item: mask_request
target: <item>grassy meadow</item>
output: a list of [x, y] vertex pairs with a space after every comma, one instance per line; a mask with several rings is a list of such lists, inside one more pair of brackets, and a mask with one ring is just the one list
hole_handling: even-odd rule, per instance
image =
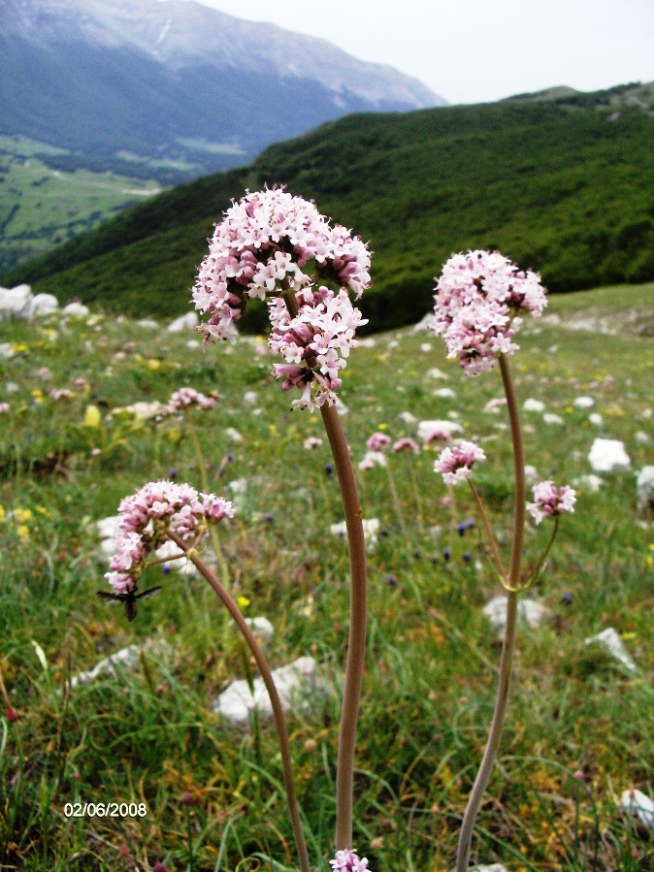
[[[334, 829], [334, 773], [348, 606], [346, 543], [329, 532], [342, 517], [339, 493], [319, 415], [290, 409], [291, 399], [270, 376], [272, 358], [262, 337], [241, 337], [235, 346], [200, 346], [197, 336], [98, 313], [79, 319], [54, 315], [33, 323], [4, 321], [0, 328], [0, 453], [0, 670], [15, 719], [0, 715], [0, 868], [4, 870], [152, 870], [157, 862], [179, 872], [279, 872], [296, 868], [273, 726], [257, 721], [247, 731], [229, 725], [211, 711], [211, 703], [232, 679], [252, 676], [251, 663], [213, 593], [203, 580], [151, 567], [142, 585], [162, 584], [162, 593], [141, 603], [134, 623], [95, 595], [108, 587], [95, 521], [116, 514], [119, 501], [147, 481], [169, 476], [202, 487], [192, 432], [199, 437], [209, 489], [237, 501], [237, 516], [218, 532], [229, 569], [229, 585], [248, 617], [267, 616], [276, 630], [266, 649], [273, 668], [310, 654], [335, 692], [288, 716], [294, 764], [312, 864], [328, 872]], [[654, 462], [653, 361], [654, 283], [552, 297], [544, 318], [524, 326], [513, 362], [520, 400], [540, 399], [562, 422], [545, 424], [542, 413], [524, 411], [526, 461], [543, 477], [578, 488], [577, 512], [562, 518], [559, 536], [537, 584], [528, 594], [549, 609], [542, 625], [519, 630], [512, 699], [500, 753], [478, 821], [472, 859], [479, 863], [502, 862], [510, 872], [632, 872], [654, 869], [654, 832], [619, 810], [619, 797], [632, 786], [651, 796], [654, 790], [654, 647], [654, 530], [651, 513], [637, 511], [634, 472]], [[399, 501], [392, 500], [385, 468], [357, 472], [364, 518], [379, 518], [381, 535], [369, 558], [369, 634], [356, 766], [355, 846], [376, 872], [448, 872], [453, 867], [458, 829], [485, 742], [493, 704], [500, 643], [482, 608], [501, 592], [468, 488], [449, 492], [432, 470], [438, 447], [389, 457]], [[422, 420], [451, 419], [488, 454], [474, 477], [508, 554], [512, 504], [511, 449], [505, 408], [484, 409], [503, 392], [498, 371], [468, 379], [446, 356], [438, 337], [406, 327], [366, 338], [350, 356], [340, 397], [349, 410], [342, 420], [355, 463], [364, 458], [366, 437], [381, 429], [394, 439], [415, 434]], [[119, 408], [166, 399], [184, 384], [220, 397], [214, 410], [192, 413], [193, 430], [183, 419], [143, 420]], [[597, 492], [586, 481], [590, 446], [598, 436], [623, 440], [633, 467], [602, 476]], [[72, 677], [130, 644], [145, 645], [135, 665], [72, 688]], [[639, 668], [632, 674], [586, 638], [614, 626]], [[64, 805], [77, 802], [135, 804], [147, 813], [112, 817], [67, 817]], [[549, 533], [531, 525], [526, 538], [527, 560], [537, 558]], [[573, 406], [578, 395], [595, 399], [591, 410]], [[324, 439], [313, 451], [303, 446], [310, 435]], [[68, 389], [72, 395], [53, 400], [50, 389]]]
[[137, 178], [124, 171], [96, 171], [86, 168], [72, 166], [67, 170], [57, 168], [57, 162], [65, 159], [67, 152], [23, 137], [0, 135], [0, 272], [4, 272], [24, 260], [38, 256], [73, 237], [97, 227], [109, 217], [162, 190], [153, 177]]

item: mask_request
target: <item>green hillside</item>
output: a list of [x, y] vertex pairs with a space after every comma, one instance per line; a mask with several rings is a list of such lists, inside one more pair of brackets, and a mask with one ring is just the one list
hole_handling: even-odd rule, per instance
[[407, 114], [353, 115], [266, 150], [249, 168], [208, 177], [166, 192], [122, 214], [96, 230], [74, 240], [0, 278], [5, 286], [28, 281], [36, 292], [51, 292], [63, 300], [76, 297], [107, 309], [137, 315], [172, 315], [186, 310], [195, 269], [206, 251], [206, 240], [230, 199], [264, 184], [286, 184], [291, 192], [315, 199], [320, 209], [371, 242], [375, 288], [363, 298], [362, 307], [374, 330], [414, 321], [430, 308], [434, 275], [451, 252], [472, 247], [497, 248], [523, 266], [539, 270], [550, 291], [570, 291], [601, 285], [654, 280], [654, 122], [651, 87], [631, 85], [595, 94], [569, 94], [553, 99], [529, 99], [529, 95], [501, 103], [432, 109]]

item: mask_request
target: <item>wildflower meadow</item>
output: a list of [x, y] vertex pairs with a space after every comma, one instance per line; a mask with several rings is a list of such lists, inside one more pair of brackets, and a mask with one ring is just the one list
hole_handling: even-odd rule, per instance
[[[382, 334], [357, 336], [374, 256], [360, 238], [321, 215], [317, 206], [279, 188], [246, 194], [221, 217], [190, 293], [200, 327], [174, 330], [145, 310], [140, 321], [91, 311], [0, 322], [0, 694], [0, 869], [255, 872], [463, 872], [471, 867], [494, 872], [632, 872], [654, 868], [654, 653], [651, 643], [654, 566], [654, 424], [652, 381], [654, 284], [548, 296], [539, 277], [495, 252], [471, 251], [434, 264], [434, 308], [420, 324]], [[267, 307], [270, 331], [264, 337], [239, 334], [237, 325], [247, 305]]]

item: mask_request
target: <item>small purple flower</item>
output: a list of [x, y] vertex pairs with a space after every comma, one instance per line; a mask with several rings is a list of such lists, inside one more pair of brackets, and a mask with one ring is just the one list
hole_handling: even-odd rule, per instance
[[469, 477], [473, 466], [476, 461], [485, 459], [485, 452], [474, 443], [465, 440], [453, 447], [444, 448], [434, 464], [434, 471], [442, 474], [444, 482], [449, 485], [455, 485]]
[[340, 850], [336, 852], [335, 859], [330, 861], [333, 872], [366, 872], [368, 869], [368, 862], [367, 858], [359, 858], [354, 849], [348, 849], [344, 850]]
[[574, 507], [576, 500], [576, 492], [568, 486], [556, 487], [551, 480], [547, 480], [533, 486], [532, 491], [535, 502], [526, 504], [526, 508], [532, 515], [537, 525], [547, 516], [556, 517], [565, 511], [574, 512]]

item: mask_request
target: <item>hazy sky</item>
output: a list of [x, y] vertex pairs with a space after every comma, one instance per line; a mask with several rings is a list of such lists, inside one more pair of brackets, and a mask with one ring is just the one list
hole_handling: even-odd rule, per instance
[[634, 81], [654, 81], [654, 0], [450, 0], [239, 0], [201, 0], [204, 4], [241, 18], [272, 22], [288, 30], [320, 36], [358, 58], [388, 64], [419, 79], [451, 104], [492, 101], [515, 94], [564, 84], [586, 92]]

